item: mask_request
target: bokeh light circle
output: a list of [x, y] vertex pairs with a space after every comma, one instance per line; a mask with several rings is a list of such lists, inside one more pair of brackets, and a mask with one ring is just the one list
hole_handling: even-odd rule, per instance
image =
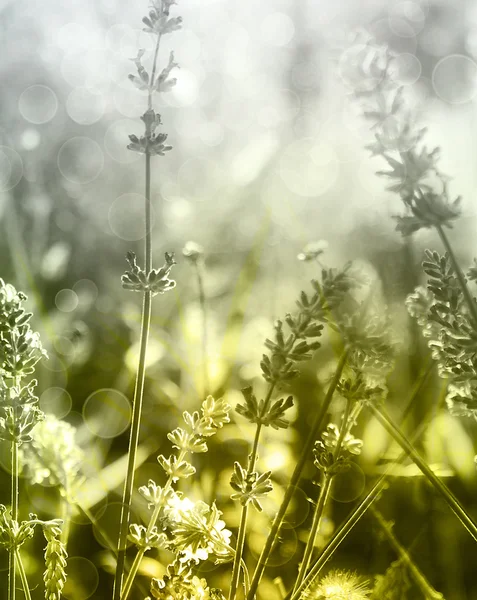
[[349, 503], [354, 501], [361, 496], [365, 488], [365, 475], [360, 466], [355, 463], [351, 462], [349, 470], [339, 473], [333, 477], [330, 493], [331, 498], [336, 501], [342, 503]]
[[36, 125], [45, 124], [53, 119], [58, 109], [58, 101], [56, 95], [52, 89], [44, 85], [37, 84], [31, 86], [24, 90], [20, 96], [18, 104], [19, 110], [23, 118], [27, 121]]
[[117, 390], [109, 388], [103, 388], [92, 393], [85, 402], [83, 408], [83, 418], [86, 425], [93, 435], [102, 438], [107, 439], [116, 437], [122, 434], [129, 426], [131, 419], [131, 405], [129, 400], [124, 394]]
[[7, 191], [15, 187], [21, 179], [23, 175], [23, 163], [21, 158], [17, 152], [8, 146], [0, 146], [0, 191]]
[[99, 574], [97, 569], [91, 561], [83, 557], [78, 556], [67, 558], [66, 572], [68, 576], [62, 592], [63, 596], [69, 600], [86, 600], [92, 596], [96, 590], [99, 584]]
[[432, 82], [435, 93], [444, 101], [450, 104], [462, 104], [470, 101], [474, 99], [477, 93], [477, 65], [475, 61], [466, 56], [458, 54], [452, 54], [441, 59], [435, 66], [432, 76]]
[[98, 143], [90, 138], [82, 136], [72, 138], [64, 143], [60, 149], [58, 155], [58, 167], [64, 178], [74, 184], [86, 184], [96, 179], [103, 169], [104, 165], [104, 155]]
[[[141, 194], [133, 193], [126, 193], [116, 198], [109, 209], [108, 218], [110, 227], [114, 234], [120, 238], [127, 241], [137, 241], [145, 238], [144, 210], [145, 198]], [[155, 215], [153, 207], [151, 205], [151, 229], [153, 228], [155, 220]]]
[[68, 391], [60, 387], [49, 387], [41, 394], [39, 403], [42, 411], [46, 413], [55, 415], [58, 419], [62, 419], [70, 412], [72, 405], [72, 399]]
[[389, 15], [389, 24], [392, 31], [397, 35], [405, 37], [409, 36], [411, 30], [413, 35], [417, 34], [424, 28], [426, 19], [426, 14], [424, 2], [416, 2], [412, 0], [406, 0], [394, 3], [390, 6]]
[[[298, 544], [297, 532], [286, 520], [280, 528], [279, 543], [275, 544], [267, 560], [267, 566], [279, 567], [286, 564], [292, 559], [296, 552]], [[260, 555], [269, 533], [268, 527], [261, 532], [251, 532], [249, 536], [249, 546], [251, 554], [256, 560], [260, 560]]]
[[95, 302], [99, 294], [98, 288], [95, 282], [89, 279], [79, 279], [73, 286], [73, 291], [77, 294], [78, 298], [78, 302], [80, 306], [88, 306]]
[[71, 91], [67, 99], [66, 108], [68, 114], [72, 120], [81, 125], [90, 125], [97, 122], [104, 114], [106, 102], [104, 97], [99, 91], [82, 87], [77, 87]]
[[78, 304], [78, 296], [73, 290], [69, 289], [62, 289], [56, 294], [55, 299], [55, 304], [58, 309], [62, 312], [72, 312], [77, 308]]

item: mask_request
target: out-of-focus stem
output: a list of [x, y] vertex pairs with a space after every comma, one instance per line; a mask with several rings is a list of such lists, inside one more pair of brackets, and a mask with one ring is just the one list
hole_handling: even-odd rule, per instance
[[253, 600], [256, 594], [259, 583], [266, 567], [267, 561], [273, 548], [288, 507], [305, 465], [313, 448], [316, 439], [323, 426], [325, 418], [329, 409], [335, 389], [338, 384], [348, 357], [348, 350], [345, 350], [341, 355], [332, 380], [329, 386], [322, 404], [311, 429], [286, 490], [284, 498], [276, 515], [272, 525], [271, 530], [261, 554], [251, 582], [247, 600]]
[[464, 526], [476, 542], [477, 540], [477, 526], [465, 511], [458, 500], [442, 481], [437, 477], [427, 463], [417, 452], [410, 443], [381, 408], [379, 408], [370, 403], [367, 406], [379, 422], [409, 456], [436, 490], [442, 495], [448, 505]]
[[380, 511], [373, 506], [370, 506], [369, 510], [380, 526], [389, 542], [399, 556], [400, 560], [405, 564], [411, 573], [417, 585], [420, 589], [423, 595], [426, 600], [443, 600], [444, 598], [443, 594], [434, 589], [412, 559], [409, 554], [396, 537], [393, 532], [392, 527], [384, 518]]
[[[18, 522], [18, 508], [19, 486], [18, 470], [19, 466], [18, 453], [18, 442], [15, 438], [11, 444], [11, 514], [14, 522]], [[11, 549], [9, 556], [9, 563], [8, 594], [9, 600], [15, 600], [16, 594], [16, 579], [17, 557], [16, 549]]]
[[198, 260], [195, 265], [199, 295], [199, 302], [201, 311], [202, 323], [202, 334], [201, 338], [202, 350], [202, 361], [203, 377], [204, 395], [207, 396], [210, 392], [210, 386], [208, 366], [208, 343], [207, 320], [207, 309], [204, 285], [204, 273], [203, 264]]
[[[326, 504], [328, 500], [332, 482], [333, 473], [326, 469], [323, 473], [322, 483], [309, 537], [294, 588], [295, 591], [301, 584], [309, 567], [315, 543], [316, 538], [323, 515]], [[347, 400], [345, 410], [343, 416], [338, 440], [333, 453], [333, 460], [335, 462], [339, 458], [343, 441], [345, 436], [348, 431], [348, 422], [351, 410], [351, 401]]]

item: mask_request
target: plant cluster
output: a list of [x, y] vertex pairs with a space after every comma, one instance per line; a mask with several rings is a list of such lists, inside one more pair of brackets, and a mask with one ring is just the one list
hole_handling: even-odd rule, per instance
[[[196, 274], [202, 320], [204, 391], [199, 411], [183, 411], [181, 424], [166, 435], [173, 449], [156, 457], [163, 473], [137, 489], [146, 506], [143, 519], [130, 522], [141, 423], [153, 297], [175, 289], [176, 282], [169, 277], [175, 262], [173, 253], [166, 252], [164, 266], [153, 269], [151, 230], [151, 156], [163, 156], [170, 150], [165, 133], [158, 132], [163, 120], [153, 107], [153, 94], [169, 92], [176, 82], [170, 73], [178, 66], [171, 51], [166, 66], [159, 72], [157, 66], [161, 37], [181, 29], [181, 18], [170, 15], [175, 0], [154, 0], [142, 24], [155, 42], [150, 67], [145, 62], [146, 52], [142, 48], [133, 60], [137, 72], [128, 78], [148, 99], [142, 118], [144, 134], [130, 136], [129, 149], [145, 156], [145, 261], [141, 268], [134, 252], [127, 252], [128, 269], [122, 276], [123, 289], [142, 294], [141, 333], [123, 499], [117, 540], [107, 540], [115, 567], [112, 600], [129, 600], [144, 571], [145, 556], [149, 551], [163, 570], [148, 573], [149, 600], [260, 600], [263, 576], [281, 539], [285, 517], [309, 467], [318, 471], [318, 480], [308, 501], [312, 509], [311, 523], [299, 543], [301, 557], [291, 581], [276, 580], [280, 600], [404, 600], [413, 585], [427, 598], [441, 598], [376, 506], [383, 492], [390, 486], [393, 468], [408, 457], [477, 542], [477, 527], [467, 510], [414, 446], [422, 430], [406, 436], [385, 409], [389, 376], [395, 364], [396, 345], [389, 316], [379, 305], [373, 285], [363, 281], [350, 262], [340, 269], [323, 266], [324, 243], [309, 243], [297, 257], [305, 263], [317, 262], [319, 276], [311, 281], [311, 290], [300, 292], [295, 309], [274, 323], [273, 335], [265, 340], [260, 380], [241, 389], [242, 398], [233, 412], [225, 394], [209, 394], [206, 298], [204, 282], [207, 272], [204, 248], [189, 241], [181, 252]], [[463, 275], [445, 231], [460, 214], [460, 200], [450, 200], [448, 180], [438, 169], [438, 150], [423, 145], [425, 129], [418, 126], [395, 75], [394, 55], [386, 48], [362, 36], [342, 55], [342, 70], [375, 133], [370, 152], [387, 163], [387, 170], [378, 172], [392, 182], [389, 189], [402, 199], [406, 213], [396, 217], [398, 229], [406, 238], [422, 229], [436, 229], [446, 253], [427, 250], [422, 267], [428, 281], [406, 299], [408, 311], [421, 328], [440, 376], [447, 381], [446, 400], [452, 415], [477, 417], [477, 305], [469, 284], [477, 280], [477, 265]], [[81, 505], [79, 492], [86, 479], [82, 467], [86, 452], [77, 444], [74, 427], [40, 411], [33, 374], [37, 363], [46, 356], [37, 333], [29, 326], [32, 315], [24, 310], [25, 296], [0, 278], [0, 437], [11, 449], [11, 506], [0, 505], [0, 545], [9, 555], [9, 600], [15, 600], [17, 574], [27, 600], [32, 596], [20, 550], [40, 526], [46, 539], [44, 582], [45, 600], [60, 600], [66, 581], [68, 533], [73, 506], [100, 529], [94, 515]], [[339, 356], [307, 423], [308, 435], [298, 448], [298, 457], [270, 524], [268, 520], [274, 486], [284, 476], [261, 466], [264, 428], [283, 434], [291, 425], [290, 411], [297, 399], [290, 393], [292, 380], [301, 378], [304, 362], [318, 361], [325, 334], [335, 343]], [[402, 451], [333, 531], [323, 532], [324, 517], [332, 510], [333, 486], [340, 477], [353, 470], [364, 447], [360, 429], [370, 412]], [[234, 461], [229, 492], [240, 516], [236, 533], [227, 527], [225, 501], [218, 496], [204, 502], [190, 482], [198, 478], [198, 455], [206, 454], [233, 421], [247, 420], [254, 432], [247, 458]], [[322, 569], [365, 513], [370, 513], [398, 558], [372, 584], [354, 572], [334, 569], [322, 576]], [[59, 488], [64, 519], [42, 520], [32, 513], [22, 521], [19, 515], [19, 474], [22, 470], [32, 484], [43, 483]], [[264, 518], [268, 531], [257, 561], [249, 557], [251, 516]], [[203, 568], [208, 560], [227, 573], [220, 587], [213, 587]]]

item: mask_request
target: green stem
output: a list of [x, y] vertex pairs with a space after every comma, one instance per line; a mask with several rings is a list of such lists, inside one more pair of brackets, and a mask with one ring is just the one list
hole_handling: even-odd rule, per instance
[[[133, 583], [139, 569], [142, 559], [149, 548], [140, 548], [137, 553], [132, 564], [121, 592], [120, 600], [127, 600], [132, 588]], [[146, 537], [148, 537], [151, 533], [156, 524], [163, 506], [161, 504], [157, 504], [154, 508], [147, 528]], [[163, 489], [162, 495], [165, 498], [174, 481], [170, 475]], [[178, 463], [182, 462], [188, 452], [185, 449], [180, 451], [177, 461]]]
[[328, 472], [324, 472], [319, 496], [314, 515], [311, 530], [299, 571], [298, 576], [293, 589], [295, 591], [301, 584], [309, 568], [317, 534], [319, 529], [324, 511], [324, 509], [328, 499], [332, 481], [332, 475]]
[[202, 320], [202, 360], [204, 395], [207, 396], [210, 392], [210, 385], [208, 367], [208, 346], [207, 323], [207, 310], [205, 294], [203, 273], [201, 265], [197, 261], [195, 265], [197, 276], [197, 281], [199, 293], [199, 298]]
[[365, 498], [335, 534], [332, 539], [323, 551], [298, 588], [294, 591], [287, 595], [286, 600], [299, 600], [303, 591], [318, 574], [329, 559], [334, 553], [344, 539], [372, 504], [380, 495], [386, 485], [387, 474], [383, 474]]
[[[323, 473], [323, 478], [319, 496], [313, 519], [311, 530], [299, 571], [297, 579], [294, 586], [294, 591], [301, 585], [306, 573], [309, 569], [316, 538], [321, 522], [326, 504], [328, 500], [333, 476], [333, 473], [325, 469]], [[348, 432], [348, 422], [350, 415], [352, 402], [347, 400], [345, 410], [343, 416], [338, 440], [333, 453], [333, 462], [337, 461], [340, 455], [342, 444], [345, 436]]]
[[15, 551], [16, 562], [18, 566], [18, 569], [20, 576], [25, 597], [26, 600], [31, 600], [31, 596], [27, 578], [22, 559], [18, 547]]
[[[392, 473], [396, 465], [401, 464], [408, 454], [405, 450], [396, 460], [396, 461], [387, 467], [386, 471], [379, 479], [365, 498], [354, 510], [344, 523], [340, 527], [316, 561], [299, 588], [293, 594], [293, 598], [291, 591], [287, 596], [285, 600], [298, 600], [302, 591], [317, 577], [322, 568], [335, 552], [341, 543], [356, 524], [374, 502], [379, 498], [381, 493], [385, 488], [387, 484], [387, 479]], [[425, 419], [417, 430], [410, 436], [410, 440], [413, 442], [420, 438], [430, 424], [430, 419]]]
[[392, 422], [382, 409], [368, 403], [367, 406], [379, 422], [409, 456], [418, 467], [428, 480], [443, 497], [445, 501], [473, 538], [477, 542], [477, 526], [465, 511], [458, 500], [442, 481], [437, 477], [425, 461], [408, 441], [398, 428]]
[[475, 328], [477, 328], [477, 306], [468, 288], [465, 277], [457, 261], [454, 251], [444, 230], [441, 225], [436, 225], [435, 227], [444, 246], [452, 262], [456, 276], [458, 280], [464, 296], [464, 298], [469, 309]]
[[[134, 481], [134, 476], [143, 400], [146, 364], [146, 357], [151, 318], [151, 291], [145, 291], [143, 303], [140, 344], [140, 353], [135, 386], [133, 405], [132, 423], [130, 432], [127, 473], [124, 487], [118, 538], [118, 555], [113, 588], [113, 600], [120, 600], [125, 567], [126, 549]], [[145, 162], [145, 271], [147, 275], [152, 268], [151, 207], [151, 155], [146, 143]], [[158, 53], [161, 39], [161, 35], [157, 36], [148, 95], [148, 110], [152, 110], [152, 95], [154, 87]], [[151, 134], [147, 127], [146, 137]]]
[[133, 490], [135, 465], [139, 435], [144, 386], [147, 344], [149, 334], [151, 314], [151, 292], [144, 292], [144, 299], [140, 351], [140, 355], [135, 388], [133, 406], [132, 424], [130, 435], [127, 472], [123, 495], [119, 532], [117, 565], [114, 583], [113, 600], [119, 600], [121, 595], [122, 582], [124, 574], [127, 539]]
[[245, 542], [246, 526], [249, 507], [247, 503], [242, 509], [240, 522], [237, 539], [236, 552], [234, 559], [232, 574], [231, 584], [229, 592], [229, 600], [233, 600], [236, 596], [239, 581], [240, 569], [244, 548]]
[[406, 565], [426, 600], [443, 600], [444, 595], [434, 589], [412, 559], [409, 554], [396, 537], [393, 532], [392, 527], [384, 518], [380, 511], [372, 505], [369, 510], [378, 523], [384, 533], [390, 544], [394, 549], [402, 562]]
[[71, 518], [71, 505], [67, 497], [64, 497], [62, 503], [62, 514], [63, 524], [61, 530], [61, 541], [66, 547], [68, 542], [70, 526]]
[[[12, 440], [11, 447], [11, 514], [14, 522], [18, 523], [18, 515], [19, 485], [18, 470], [19, 466], [18, 455], [18, 444], [17, 440]], [[11, 549], [9, 556], [9, 561], [8, 596], [9, 600], [15, 600], [16, 592], [16, 570], [17, 566], [16, 549]]]
[[274, 546], [288, 507], [307, 461], [312, 450], [317, 437], [322, 428], [333, 397], [334, 392], [339, 381], [348, 357], [348, 350], [345, 350], [340, 357], [337, 367], [320, 409], [316, 417], [286, 490], [283, 500], [273, 522], [270, 533], [261, 554], [251, 582], [247, 600], [253, 600], [256, 594], [259, 583], [266, 567], [267, 561]]
[[[231, 583], [229, 593], [229, 600], [234, 600], [236, 596], [240, 573], [240, 567], [243, 556], [245, 541], [247, 519], [248, 517], [248, 504], [245, 504], [242, 508], [237, 540], [236, 551], [233, 566]], [[248, 467], [247, 471], [249, 475], [254, 472], [258, 454], [258, 447], [260, 439], [262, 424], [259, 422], [256, 428], [253, 446], [249, 459]], [[263, 412], [267, 411], [270, 399], [276, 384], [272, 383], [270, 386], [265, 400]]]

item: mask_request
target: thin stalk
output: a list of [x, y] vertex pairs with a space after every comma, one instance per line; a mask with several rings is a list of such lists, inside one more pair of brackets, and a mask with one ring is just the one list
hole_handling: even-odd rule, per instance
[[132, 422], [130, 435], [128, 459], [128, 465], [124, 489], [119, 529], [118, 552], [118, 557], [113, 592], [113, 600], [120, 600], [122, 583], [124, 572], [126, 553], [126, 547], [130, 515], [130, 508], [133, 491], [134, 475], [140, 425], [145, 375], [145, 363], [151, 315], [151, 292], [144, 292], [144, 299], [139, 363], [134, 395]]
[[338, 530], [312, 567], [299, 587], [294, 591], [289, 593], [285, 600], [299, 600], [303, 591], [318, 574], [340, 544], [372, 504], [380, 495], [386, 485], [387, 474], [383, 474], [365, 498], [345, 522]]
[[[140, 548], [137, 553], [132, 564], [121, 592], [120, 600], [127, 600], [144, 555], [148, 548]], [[146, 538], [150, 535], [158, 520], [162, 507], [163, 506], [159, 504], [154, 507], [147, 529]], [[163, 497], [167, 497], [166, 496], [173, 483], [173, 479], [170, 475], [163, 489]], [[181, 450], [178, 457], [178, 462], [180, 462], [184, 459], [187, 452], [186, 450]]]
[[203, 377], [204, 395], [207, 396], [210, 392], [210, 385], [208, 367], [208, 346], [207, 323], [207, 310], [204, 285], [203, 266], [197, 260], [195, 266], [197, 277], [197, 282], [199, 293], [199, 298], [202, 320], [202, 337], [201, 341], [202, 345], [202, 361]]
[[32, 600], [29, 586], [26, 574], [21, 556], [18, 547], [15, 551], [16, 562], [18, 566], [18, 569], [25, 597], [26, 600]]
[[[309, 569], [316, 538], [330, 493], [333, 475], [327, 468], [323, 473], [323, 477], [318, 500], [313, 519], [311, 530], [300, 567], [297, 579], [294, 586], [294, 591], [298, 588], [302, 582], [306, 573]], [[352, 402], [347, 400], [337, 443], [333, 453], [333, 463], [339, 458], [343, 441], [345, 436], [348, 431], [348, 422], [350, 415]]]
[[338, 384], [348, 357], [348, 350], [345, 350], [340, 357], [337, 367], [322, 404], [314, 422], [288, 485], [282, 502], [273, 522], [269, 535], [261, 554], [251, 582], [247, 600], [253, 600], [256, 594], [259, 583], [266, 567], [267, 561], [274, 546], [288, 507], [307, 461], [312, 450], [316, 439], [323, 426], [325, 418], [329, 409], [335, 389]]
[[[18, 452], [18, 443], [16, 439], [13, 439], [11, 446], [11, 513], [13, 521], [18, 523], [18, 510], [19, 488], [18, 467], [19, 469]], [[15, 600], [16, 592], [16, 582], [17, 554], [16, 549], [11, 549], [9, 556], [9, 567], [8, 590], [8, 596], [9, 600]]]
[[[243, 556], [245, 541], [246, 529], [248, 514], [248, 503], [242, 507], [241, 516], [237, 538], [236, 551], [233, 566], [231, 583], [229, 593], [229, 600], [234, 600], [236, 596], [240, 574], [240, 567]], [[248, 470], [248, 475], [254, 472], [258, 454], [258, 447], [260, 439], [262, 424], [259, 422], [256, 428], [252, 451], [249, 457]], [[263, 413], [267, 410], [276, 383], [275, 382], [270, 385], [267, 395], [265, 399]]]
[[61, 531], [61, 542], [66, 546], [67, 546], [69, 535], [71, 519], [71, 506], [69, 500], [65, 497], [62, 502], [62, 515], [63, 523]]
[[447, 236], [442, 226], [440, 225], [434, 225], [444, 246], [449, 255], [454, 268], [455, 273], [458, 280], [464, 296], [464, 298], [469, 309], [475, 328], [477, 328], [477, 306], [467, 286], [465, 277], [457, 261], [455, 254]]
[[236, 552], [234, 559], [231, 584], [229, 592], [229, 600], [233, 600], [236, 596], [240, 573], [241, 560], [236, 559], [238, 556], [242, 557], [245, 543], [246, 526], [248, 515], [248, 503], [242, 509], [237, 539]]
[[423, 458], [422, 458], [397, 427], [392, 422], [382, 409], [368, 403], [367, 406], [379, 422], [409, 456], [418, 467], [427, 479], [442, 496], [448, 505], [476, 542], [477, 540], [477, 526], [465, 511], [458, 500], [448, 488], [434, 473]]
[[18, 566], [18, 573], [19, 573], [23, 588], [23, 591], [25, 595], [25, 600], [31, 600], [30, 588], [28, 584], [28, 580], [25, 571], [25, 567], [23, 566], [23, 562], [20, 555], [20, 550], [16, 547], [15, 554], [16, 562]]
[[316, 538], [321, 522], [325, 506], [328, 500], [332, 481], [332, 475], [328, 472], [324, 472], [319, 496], [314, 515], [311, 529], [309, 537], [296, 581], [293, 590], [294, 591], [300, 586], [309, 568]]
[[416, 583], [426, 600], [443, 600], [443, 594], [434, 589], [420, 570], [411, 558], [407, 550], [401, 544], [394, 534], [392, 527], [384, 518], [380, 511], [372, 505], [369, 510], [378, 523], [389, 542], [398, 555], [400, 559], [407, 567], [411, 573]]
[[[370, 507], [380, 496], [382, 492], [387, 486], [387, 479], [392, 473], [396, 465], [400, 464], [408, 456], [408, 452], [403, 451], [393, 464], [389, 465], [384, 474], [378, 480], [368, 494], [347, 519], [340, 527], [316, 561], [299, 588], [295, 592], [291, 592], [286, 596], [285, 600], [298, 600], [302, 591], [306, 588], [319, 573], [326, 563], [336, 551], [338, 547], [355, 525]], [[426, 419], [422, 423], [420, 427], [410, 436], [410, 440], [414, 442], [421, 437], [430, 424], [430, 420]]]
[[[132, 422], [129, 441], [127, 474], [124, 487], [120, 520], [118, 543], [118, 555], [113, 588], [113, 600], [120, 600], [125, 566], [127, 537], [128, 533], [134, 482], [134, 476], [141, 418], [145, 377], [147, 348], [151, 321], [151, 303], [152, 297], [150, 291], [144, 291], [140, 343], [140, 353], [134, 392]], [[145, 161], [145, 271], [147, 275], [152, 270], [151, 209], [151, 154], [146, 144]], [[157, 60], [161, 36], [158, 34], [154, 55], [151, 77], [148, 94], [148, 110], [152, 109], [152, 93], [154, 85], [157, 65]], [[150, 132], [146, 130], [146, 137]]]

